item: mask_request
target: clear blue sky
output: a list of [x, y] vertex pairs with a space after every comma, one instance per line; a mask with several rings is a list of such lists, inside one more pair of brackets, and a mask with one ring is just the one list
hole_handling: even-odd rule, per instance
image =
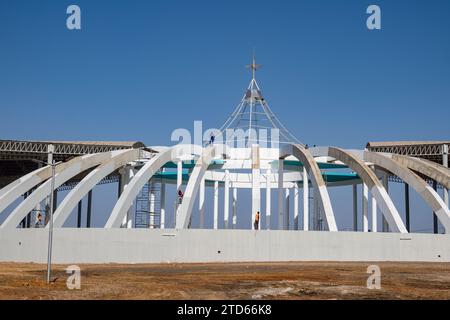
[[[303, 1], [205, 1], [91, 1], [44, 1], [0, 0], [0, 105], [1, 115], [0, 138], [5, 139], [61, 140], [140, 140], [149, 145], [166, 145], [170, 143], [170, 134], [174, 128], [192, 128], [193, 120], [203, 120], [205, 127], [219, 127], [238, 102], [250, 79], [250, 73], [243, 67], [250, 61], [253, 50], [263, 67], [257, 76], [266, 98], [282, 122], [304, 143], [355, 148], [363, 148], [367, 141], [449, 139], [450, 97], [450, 0], [421, 1], [361, 1], [357, 0]], [[371, 4], [380, 5], [382, 12], [382, 31], [369, 31], [366, 27], [366, 7]], [[82, 31], [69, 31], [66, 27], [66, 7], [71, 4], [80, 5], [82, 13]]]

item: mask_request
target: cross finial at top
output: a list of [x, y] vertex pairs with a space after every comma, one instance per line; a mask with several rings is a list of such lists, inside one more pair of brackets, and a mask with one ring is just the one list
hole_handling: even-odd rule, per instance
[[255, 56], [253, 54], [253, 57], [252, 64], [246, 66], [247, 68], [252, 69], [252, 78], [255, 79], [256, 70], [257, 70], [262, 66], [258, 64], [256, 64]]

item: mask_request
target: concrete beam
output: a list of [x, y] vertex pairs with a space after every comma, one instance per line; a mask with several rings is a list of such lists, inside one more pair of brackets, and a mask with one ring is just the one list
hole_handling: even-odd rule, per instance
[[436, 181], [443, 186], [448, 189], [450, 189], [450, 170], [442, 165], [423, 159], [412, 157], [402, 155], [392, 154], [392, 159], [415, 171], [420, 173]]

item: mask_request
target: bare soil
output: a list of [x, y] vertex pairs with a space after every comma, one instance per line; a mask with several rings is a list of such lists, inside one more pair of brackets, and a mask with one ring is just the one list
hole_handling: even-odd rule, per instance
[[[204, 264], [143, 264], [127, 265], [121, 264], [81, 265], [81, 290], [69, 290], [65, 284], [69, 274], [65, 272], [66, 265], [54, 265], [52, 283], [48, 285], [45, 280], [46, 265], [26, 263], [0, 263], [0, 299], [446, 299], [450, 299], [450, 263], [348, 263], [326, 262], [294, 262], [290, 263], [226, 263]], [[366, 282], [369, 275], [366, 271], [369, 264], [377, 264], [381, 269], [381, 289], [367, 289]]]

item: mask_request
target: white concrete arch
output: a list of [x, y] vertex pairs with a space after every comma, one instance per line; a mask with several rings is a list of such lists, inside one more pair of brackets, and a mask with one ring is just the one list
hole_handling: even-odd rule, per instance
[[167, 163], [181, 158], [187, 155], [201, 155], [203, 150], [202, 146], [192, 145], [178, 145], [162, 151], [146, 163], [135, 175], [121, 195], [112, 211], [110, 216], [105, 225], [105, 228], [118, 228], [120, 227], [125, 216], [132, 203], [142, 188], [161, 167]]
[[139, 159], [140, 155], [140, 149], [130, 149], [113, 156], [110, 161], [104, 163], [93, 170], [77, 184], [75, 188], [66, 196], [57, 209], [54, 214], [54, 227], [62, 227], [64, 223], [74, 208], [84, 196], [104, 178], [119, 168], [124, 166], [128, 163]]
[[345, 150], [334, 147], [329, 147], [327, 155], [346, 164], [350, 168], [357, 173], [368, 187], [375, 198], [381, 210], [389, 225], [394, 232], [408, 233], [404, 224], [394, 204], [383, 186], [375, 174], [365, 163], [352, 153]]
[[179, 217], [177, 217], [176, 222], [176, 229], [183, 229], [188, 228], [189, 222], [192, 216], [192, 212], [201, 182], [210, 163], [215, 156], [216, 152], [216, 147], [207, 147], [204, 151], [203, 155], [198, 159], [192, 172], [189, 179], [183, 198], [181, 205], [178, 212]]
[[[107, 162], [116, 155], [126, 152], [128, 150], [117, 150], [119, 151], [114, 151], [88, 155], [75, 158], [66, 163], [60, 165], [64, 165], [55, 176], [55, 188], [57, 188], [78, 174], [86, 170]], [[33, 192], [16, 208], [14, 210], [2, 224], [0, 228], [16, 228], [20, 221], [42, 201], [48, 196], [51, 191], [51, 179], [48, 179], [43, 183]]]
[[372, 163], [391, 172], [401, 179], [414, 189], [431, 208], [436, 214], [438, 218], [443, 225], [448, 234], [450, 231], [450, 210], [438, 194], [429, 184], [403, 164], [393, 159], [388, 155], [366, 151], [364, 153], [364, 160]]
[[280, 151], [280, 159], [285, 159], [286, 157], [291, 155], [297, 158], [305, 167], [309, 172], [312, 184], [315, 189], [317, 194], [319, 198], [319, 202], [327, 224], [329, 231], [338, 231], [337, 225], [328, 192], [320, 170], [316, 162], [311, 154], [307, 149], [300, 145], [285, 145]]
[[450, 189], [450, 169], [443, 166], [439, 164], [423, 159], [412, 157], [402, 155], [392, 154], [392, 158], [398, 162], [406, 166], [412, 170], [416, 171], [434, 180], [438, 183], [445, 187], [446, 189]]
[[[27, 174], [11, 183], [0, 190], [0, 214], [10, 205], [17, 199], [23, 195], [23, 194], [51, 177], [51, 166], [45, 166]], [[84, 161], [93, 157], [93, 154], [91, 154], [77, 157], [69, 161], [58, 164], [55, 168], [55, 174], [58, 174], [64, 170], [80, 161]]]

